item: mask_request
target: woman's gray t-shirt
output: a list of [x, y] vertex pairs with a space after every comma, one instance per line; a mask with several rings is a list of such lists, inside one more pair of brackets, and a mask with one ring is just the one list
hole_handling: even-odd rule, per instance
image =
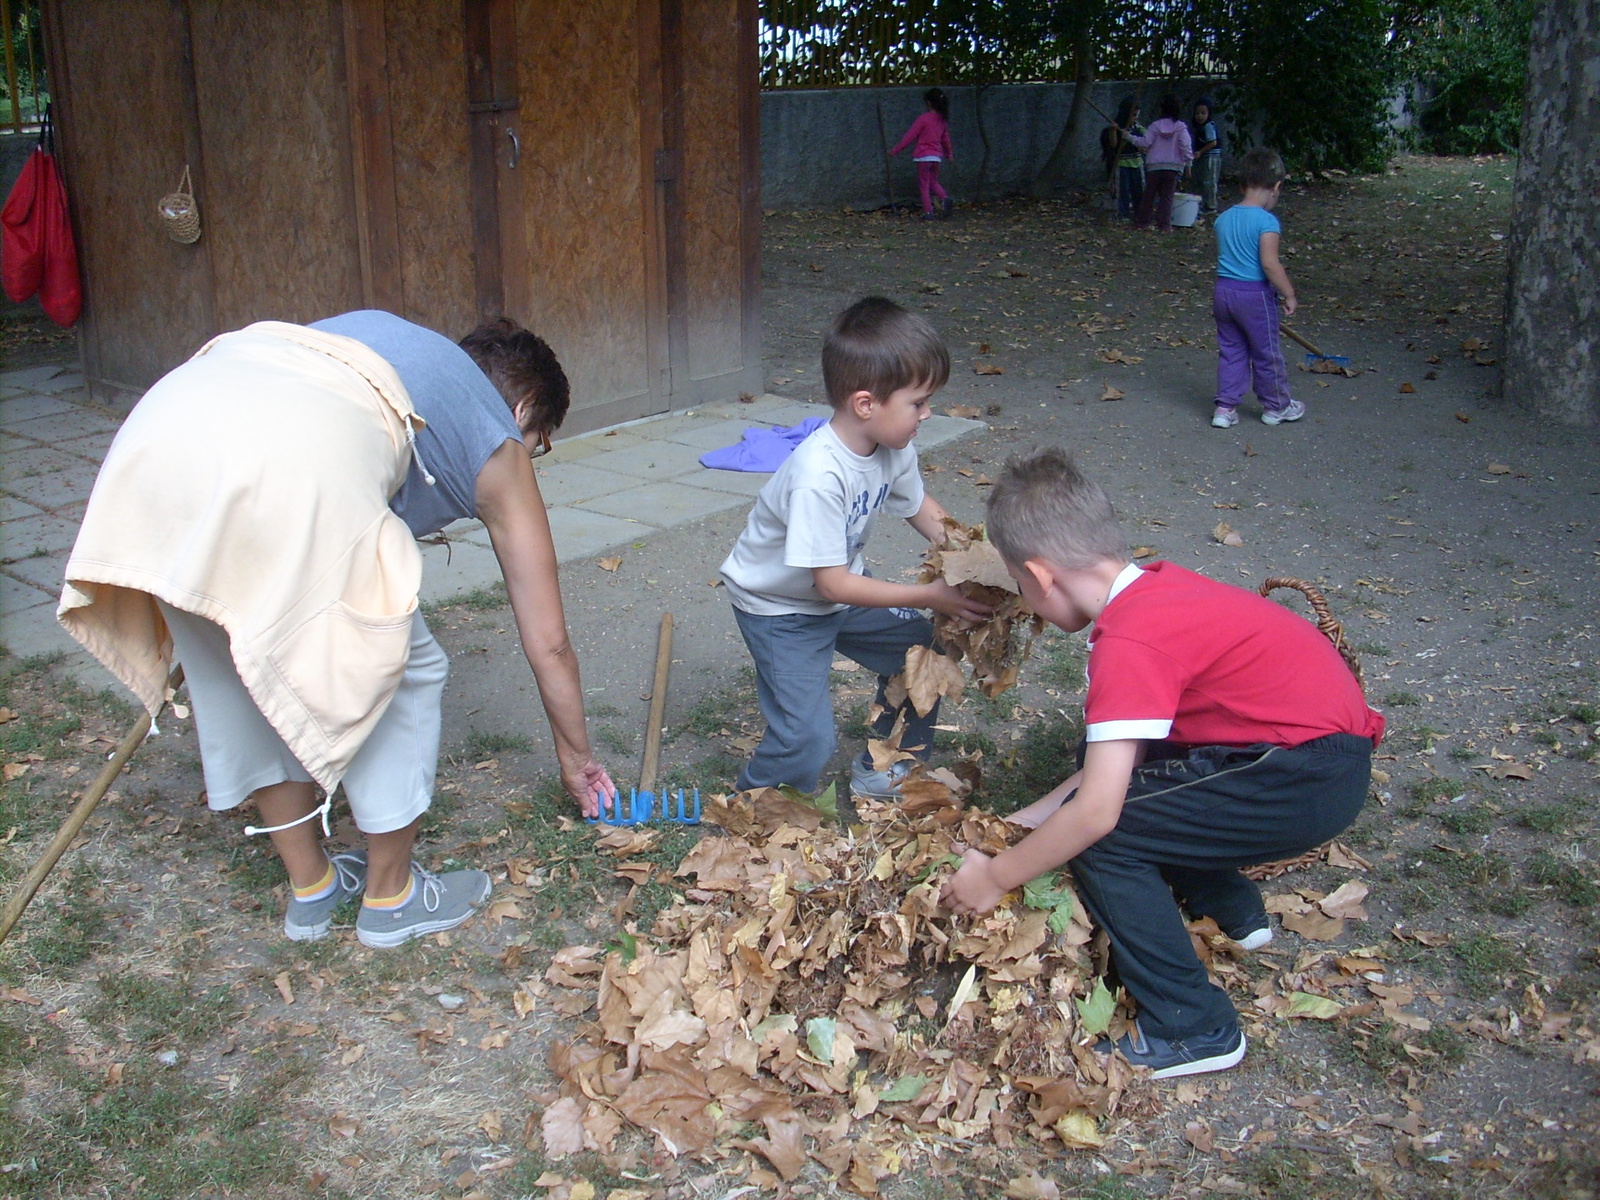
[[[475, 490], [477, 476], [491, 455], [507, 440], [521, 442], [522, 435], [505, 400], [472, 358], [446, 337], [386, 312], [365, 309], [315, 322], [309, 327], [359, 341], [393, 366], [425, 424], [416, 435], [417, 450], [404, 481], [388, 505], [418, 538], [435, 533], [456, 519], [477, 518]], [[435, 481], [430, 485], [415, 460], [419, 457]]]

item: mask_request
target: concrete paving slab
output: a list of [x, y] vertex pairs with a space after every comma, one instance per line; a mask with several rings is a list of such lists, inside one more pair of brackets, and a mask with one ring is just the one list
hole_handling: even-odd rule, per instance
[[[76, 439], [92, 433], [110, 432], [114, 434], [120, 425], [115, 419], [96, 410], [77, 405], [67, 404], [50, 397], [36, 397], [41, 404], [60, 404], [60, 409], [50, 412], [42, 412], [24, 420], [11, 420], [10, 404], [0, 407], [0, 426], [12, 432], [47, 444]], [[29, 401], [18, 401], [23, 405]]]
[[35, 391], [53, 395], [83, 389], [86, 381], [80, 371], [65, 371], [48, 379], [35, 383], [33, 387]]
[[[6, 490], [36, 507], [53, 510], [88, 496], [98, 472], [98, 465], [85, 459], [41, 449], [12, 456], [12, 460], [25, 459], [25, 464], [39, 468], [36, 473], [15, 473], [10, 459], [5, 480]], [[42, 456], [54, 456], [47, 461], [61, 460], [60, 465], [44, 466], [47, 460]]]
[[55, 449], [89, 459], [97, 463], [102, 462], [116, 434], [116, 429], [112, 428], [91, 433], [87, 436], [59, 441], [53, 444]]
[[[16, 398], [0, 401], [0, 429], [16, 432], [25, 432], [23, 427], [29, 423], [41, 418], [83, 411], [79, 407], [57, 398], [30, 393]], [[81, 436], [86, 430], [80, 426], [72, 429], [66, 436]]]
[[0, 386], [30, 389], [35, 385], [52, 379], [72, 369], [58, 364], [48, 364], [4, 372], [0, 372]]
[[739, 472], [720, 470], [704, 470], [697, 474], [681, 477], [676, 482], [691, 483], [697, 487], [728, 492], [752, 499], [772, 477], [772, 473]]
[[492, 550], [474, 543], [452, 539], [450, 545], [425, 545], [421, 547], [424, 565], [420, 597], [423, 603], [434, 603], [501, 582], [502, 576], [498, 562]]
[[633, 486], [638, 481], [617, 472], [609, 466], [613, 455], [604, 454], [591, 457], [580, 462], [555, 463], [547, 467], [539, 465], [537, 469], [537, 479], [541, 494], [547, 505], [571, 505]]
[[[12, 522], [30, 519], [39, 516], [42, 510], [16, 497], [0, 492], [0, 524], [8, 525]], [[4, 486], [5, 478], [4, 473], [0, 471], [0, 486]]]
[[919, 428], [915, 441], [919, 448], [926, 450], [966, 437], [986, 432], [989, 426], [984, 422], [965, 418], [957, 418], [944, 415], [934, 415], [926, 420]]
[[[22, 558], [42, 549], [48, 553], [69, 550], [76, 540], [79, 523], [54, 514], [36, 513], [16, 519], [6, 518], [0, 515], [0, 560]], [[0, 514], [4, 513], [6, 498], [0, 498]], [[32, 508], [17, 501], [11, 501], [21, 508]]]
[[665, 441], [696, 447], [702, 453], [712, 450], [737, 444], [742, 441], [745, 431], [750, 428], [770, 428], [770, 423], [753, 417], [748, 420], [726, 420], [702, 419], [695, 423], [665, 436]]
[[798, 402], [792, 402], [771, 408], [762, 415], [762, 420], [777, 426], [787, 427], [799, 424], [807, 418], [819, 416], [828, 417], [832, 415], [831, 407], [825, 404]]
[[559, 562], [565, 563], [582, 560], [609, 549], [641, 540], [656, 531], [652, 527], [601, 513], [576, 508], [556, 507], [548, 511]]
[[63, 550], [43, 555], [27, 555], [8, 562], [4, 568], [6, 573], [34, 586], [49, 595], [58, 596], [62, 587], [68, 554]]
[[595, 454], [620, 450], [648, 443], [649, 439], [638, 435], [630, 429], [623, 428], [607, 431], [597, 431], [555, 443], [549, 455], [541, 457], [540, 463], [549, 463], [567, 461], [580, 461]]
[[653, 442], [606, 454], [602, 462], [590, 461], [584, 465], [602, 470], [616, 477], [617, 485], [613, 490], [619, 491], [648, 482], [670, 478], [700, 469], [698, 459], [701, 452], [692, 447], [663, 442]]
[[726, 509], [744, 506], [746, 500], [737, 494], [686, 485], [682, 480], [651, 483], [585, 502], [582, 509], [618, 516], [631, 516], [659, 529], [672, 528]]
[[5, 574], [0, 574], [0, 615], [6, 616], [8, 624], [12, 616], [38, 606], [52, 604], [57, 598], [55, 594]]
[[84, 648], [62, 629], [55, 618], [55, 605], [51, 603], [32, 607], [22, 612], [5, 614], [0, 621], [0, 642], [10, 652], [20, 658], [64, 652], [85, 668], [84, 678], [92, 678], [96, 681], [88, 685], [94, 690], [113, 685], [115, 681]]

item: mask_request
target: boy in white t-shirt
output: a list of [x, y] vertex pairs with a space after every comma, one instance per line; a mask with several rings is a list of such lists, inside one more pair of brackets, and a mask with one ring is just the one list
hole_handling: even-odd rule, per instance
[[[833, 416], [798, 447], [761, 491], [744, 530], [720, 570], [753, 661], [767, 733], [737, 781], [740, 789], [785, 785], [813, 793], [837, 743], [828, 675], [836, 651], [880, 674], [878, 701], [884, 709], [887, 678], [902, 669], [908, 648], [933, 642], [932, 624], [914, 609], [929, 608], [950, 615], [982, 620], [989, 611], [941, 580], [912, 586], [874, 579], [867, 574], [862, 551], [879, 512], [904, 518], [929, 541], [943, 540], [944, 509], [924, 491], [912, 440], [920, 423], [930, 415], [929, 399], [949, 378], [949, 353], [928, 321], [879, 296], [858, 301], [837, 318], [823, 341], [823, 373]], [[896, 795], [909, 764], [876, 771], [865, 754], [852, 764], [852, 792], [884, 799]], [[926, 759], [937, 710], [921, 716], [907, 703], [900, 747]], [[889, 735], [899, 713], [885, 710], [875, 726], [880, 736]]]

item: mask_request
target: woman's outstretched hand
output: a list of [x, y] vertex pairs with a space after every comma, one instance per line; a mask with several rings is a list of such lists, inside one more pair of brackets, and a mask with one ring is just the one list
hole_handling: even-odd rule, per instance
[[588, 758], [580, 767], [572, 771], [562, 768], [562, 781], [566, 790], [578, 805], [585, 819], [593, 819], [600, 815], [602, 804], [611, 804], [616, 794], [616, 787], [606, 769], [592, 758]]

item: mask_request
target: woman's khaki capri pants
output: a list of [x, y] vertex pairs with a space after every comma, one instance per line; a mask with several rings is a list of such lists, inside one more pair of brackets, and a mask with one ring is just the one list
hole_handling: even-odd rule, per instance
[[[227, 632], [213, 622], [161, 603], [191, 698], [200, 747], [209, 807], [215, 811], [232, 810], [258, 789], [286, 782], [311, 782], [311, 778], [249, 696], [233, 662]], [[448, 658], [418, 613], [413, 619], [408, 664], [394, 698], [354, 758], [342, 782], [355, 823], [364, 834], [379, 834], [404, 829], [429, 808], [435, 780], [440, 736], [442, 695], [448, 672]]]

